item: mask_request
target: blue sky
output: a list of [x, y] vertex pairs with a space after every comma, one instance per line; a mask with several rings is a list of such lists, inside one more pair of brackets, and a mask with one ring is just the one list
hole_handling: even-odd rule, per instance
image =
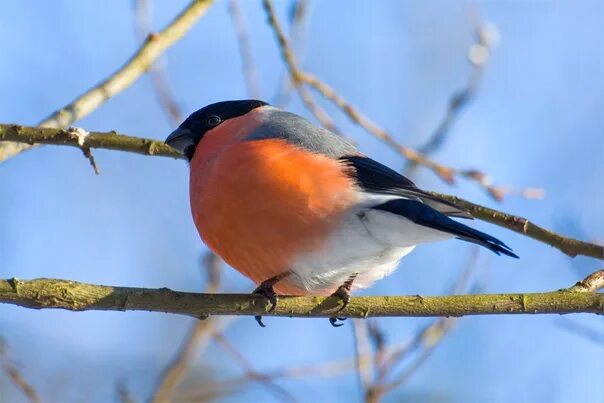
[[[474, 33], [468, 11], [475, 5], [484, 19], [496, 24], [502, 37], [487, 65], [477, 94], [458, 119], [445, 146], [433, 156], [447, 165], [485, 170], [500, 184], [546, 189], [544, 201], [510, 197], [498, 205], [473, 184], [462, 180], [454, 188], [443, 183], [431, 173], [421, 169], [413, 179], [423, 188], [446, 192], [527, 217], [551, 229], [582, 239], [604, 240], [604, 119], [604, 48], [604, 2], [392, 1], [314, 2], [301, 62], [306, 70], [315, 73], [406, 145], [420, 145], [438, 125], [452, 93], [464, 86], [472, 69], [465, 58]], [[188, 174], [185, 162], [98, 150], [94, 152], [102, 174], [96, 177], [79, 150], [49, 146], [33, 150], [0, 165], [0, 276], [25, 278], [50, 277], [121, 286], [164, 287], [195, 292], [203, 287], [198, 260], [205, 250], [193, 226], [188, 205]], [[604, 346], [564, 329], [558, 316], [512, 317], [464, 318], [421, 370], [386, 402], [401, 399], [441, 402], [486, 401], [602, 402], [604, 365]], [[9, 355], [47, 401], [109, 401], [115, 397], [115, 383], [123, 380], [137, 398], [145, 400], [193, 322], [189, 318], [149, 313], [33, 311], [0, 304], [0, 335], [9, 346]], [[0, 0], [0, 122], [34, 124], [77, 96], [119, 67], [136, 50], [132, 2]], [[189, 34], [167, 52], [167, 72], [179, 105], [187, 114], [213, 101], [246, 97], [236, 39], [224, 0], [217, 2]], [[260, 329], [251, 318], [238, 321], [225, 333], [260, 370], [351, 356], [353, 343], [350, 325], [335, 330], [324, 320], [266, 319], [267, 329]], [[554, 249], [501, 228], [476, 221], [475, 226], [507, 242], [522, 259], [515, 260], [480, 252], [480, 264], [488, 268], [485, 292], [548, 291], [568, 286], [602, 265], [588, 257], [571, 259]], [[451, 284], [472, 250], [467, 244], [451, 241], [419, 247], [403, 261], [397, 272], [364, 294], [440, 294]], [[110, 130], [163, 140], [172, 129], [154, 95], [147, 76], [76, 124], [89, 130]], [[242, 5], [264, 98], [271, 100], [277, 91], [284, 69], [259, 1], [243, 1]], [[301, 401], [314, 401], [316, 393], [331, 401], [360, 401], [356, 377], [349, 374], [332, 378], [286, 381], [282, 383]], [[321, 101], [340, 127], [365, 153], [397, 169], [404, 165], [399, 156], [362, 131], [328, 103]], [[220, 377], [235, 376], [239, 370], [213, 345], [196, 362], [196, 373]], [[379, 319], [390, 342], [405, 341], [426, 319]], [[155, 1], [153, 26], [162, 28], [187, 3], [183, 1]], [[252, 290], [252, 283], [227, 267], [222, 287], [229, 293]], [[275, 400], [261, 387], [253, 386], [244, 394], [226, 397], [223, 401]], [[586, 314], [564, 318], [604, 332], [603, 319]], [[20, 401], [21, 397], [0, 374], [0, 401]], [[287, 108], [309, 117], [296, 96]], [[290, 2], [277, 1], [278, 14], [285, 20]]]

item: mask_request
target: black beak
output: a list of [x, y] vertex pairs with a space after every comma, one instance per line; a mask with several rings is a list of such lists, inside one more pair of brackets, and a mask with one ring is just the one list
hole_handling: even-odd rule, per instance
[[178, 127], [166, 138], [165, 143], [184, 154], [186, 149], [190, 146], [194, 146], [194, 140], [192, 134], [189, 130]]

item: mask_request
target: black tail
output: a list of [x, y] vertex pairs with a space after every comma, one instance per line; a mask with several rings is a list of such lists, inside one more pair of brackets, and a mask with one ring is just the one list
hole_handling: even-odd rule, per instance
[[404, 217], [419, 225], [421, 225], [454, 235], [459, 239], [480, 245], [492, 251], [498, 255], [503, 254], [511, 257], [518, 258], [511, 249], [498, 239], [453, 220], [420, 201], [404, 199], [395, 199], [374, 207], [376, 209], [390, 212]]

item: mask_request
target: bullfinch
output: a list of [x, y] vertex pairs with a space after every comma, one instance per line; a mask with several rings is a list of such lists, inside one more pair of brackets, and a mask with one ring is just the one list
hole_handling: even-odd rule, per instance
[[346, 138], [316, 126], [300, 116], [277, 108], [259, 100], [235, 100], [211, 104], [193, 113], [166, 139], [166, 143], [184, 154], [190, 164], [190, 204], [195, 225], [204, 243], [227, 263], [258, 285], [255, 292], [266, 297], [274, 310], [278, 295], [337, 295], [342, 301], [342, 309], [349, 303], [351, 291], [368, 287], [394, 271], [400, 260], [419, 244], [455, 238], [480, 245], [498, 254], [517, 257], [502, 241], [450, 218], [472, 218], [469, 212], [450, 202], [420, 189], [408, 178], [364, 155]]

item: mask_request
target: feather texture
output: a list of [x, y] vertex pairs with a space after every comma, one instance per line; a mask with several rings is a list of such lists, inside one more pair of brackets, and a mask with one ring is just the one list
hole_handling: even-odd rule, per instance
[[392, 195], [404, 198], [419, 200], [446, 215], [456, 217], [472, 219], [473, 217], [464, 209], [444, 199], [440, 198], [420, 189], [410, 180], [404, 176], [378, 162], [370, 158], [362, 156], [347, 156], [339, 158], [343, 163], [352, 168], [351, 174], [356, 180], [358, 184], [363, 190], [380, 194]]

